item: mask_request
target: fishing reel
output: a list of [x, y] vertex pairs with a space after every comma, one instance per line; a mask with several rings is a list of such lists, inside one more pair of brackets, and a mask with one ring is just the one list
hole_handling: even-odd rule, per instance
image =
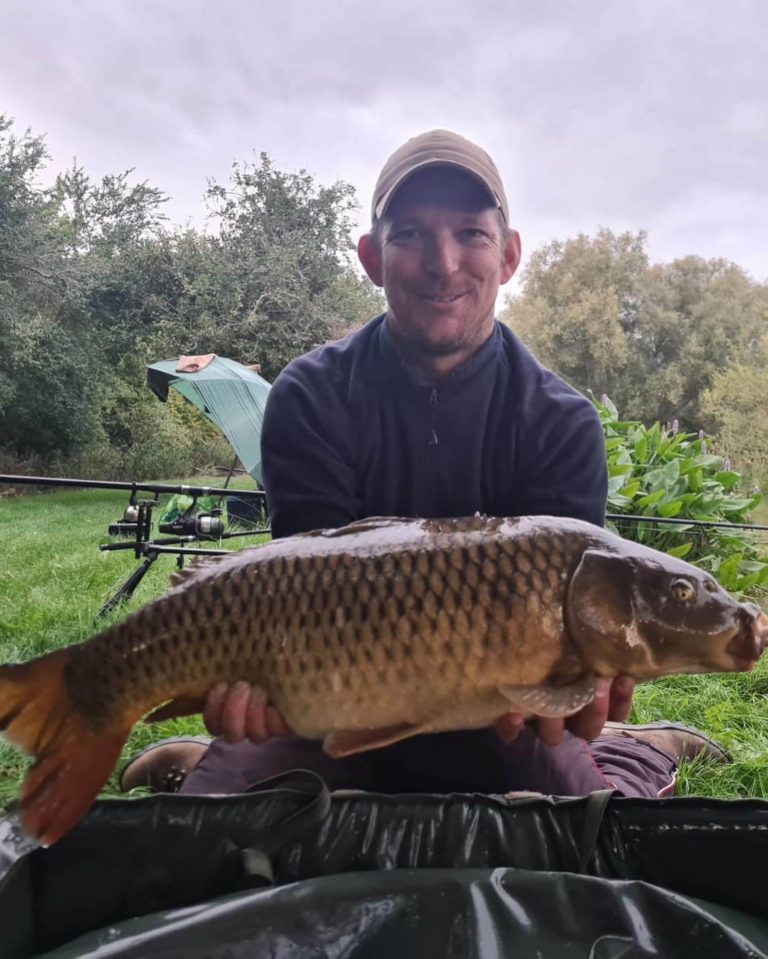
[[183, 513], [171, 522], [159, 523], [159, 529], [161, 533], [179, 536], [194, 536], [202, 538], [219, 538], [225, 532], [226, 524], [221, 515], [222, 510], [216, 509], [209, 512]]
[[108, 530], [109, 535], [127, 537], [138, 539], [148, 539], [151, 533], [152, 526], [151, 509], [158, 504], [158, 500], [135, 500], [133, 496], [129, 504], [125, 509], [122, 518], [116, 522], [109, 525]]
[[[223, 509], [217, 508], [201, 509], [197, 496], [193, 496], [190, 504], [189, 497], [183, 497], [180, 505], [176, 496], [161, 515], [158, 525], [159, 533], [187, 539], [220, 539], [226, 532], [226, 523], [222, 516]], [[113, 536], [129, 537], [138, 541], [146, 541], [150, 538], [153, 525], [151, 513], [153, 508], [159, 506], [159, 499], [139, 499], [132, 495], [129, 505], [125, 508], [122, 518], [108, 527], [109, 534]]]
[[126, 508], [121, 519], [116, 522], [109, 525], [108, 528], [109, 535], [116, 536], [128, 536], [132, 537], [136, 536], [139, 526], [138, 522], [139, 518], [139, 507], [136, 505], [129, 505]]

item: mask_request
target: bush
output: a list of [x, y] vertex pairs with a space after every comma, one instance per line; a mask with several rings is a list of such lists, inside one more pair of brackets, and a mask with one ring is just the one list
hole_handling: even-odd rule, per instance
[[[131, 481], [156, 480], [210, 473], [217, 467], [230, 467], [234, 455], [230, 445], [211, 423], [178, 396], [178, 403], [163, 405], [153, 398], [120, 406], [119, 416], [113, 417], [113, 434], [109, 441], [105, 439], [86, 446], [67, 456], [45, 456], [38, 453], [20, 454], [12, 448], [0, 449], [0, 473]], [[176, 406], [190, 406], [191, 415], [178, 417]]]
[[712, 440], [703, 435], [680, 432], [675, 422], [668, 429], [657, 422], [648, 428], [638, 421], [622, 421], [614, 404], [605, 395], [600, 403], [593, 399], [604, 429], [609, 473], [608, 513], [649, 517], [647, 522], [615, 520], [611, 525], [625, 537], [690, 561], [712, 573], [724, 587], [735, 593], [764, 592], [768, 586], [768, 557], [761, 552], [754, 533], [736, 528], [730, 529], [653, 522], [654, 518], [749, 524], [751, 511], [762, 501], [762, 494], [756, 490], [744, 493], [741, 474], [732, 469], [725, 458], [712, 452]]
[[214, 466], [229, 466], [233, 456], [232, 449], [221, 435], [208, 429], [198, 432], [170, 415], [168, 409], [155, 401], [149, 404], [136, 405], [132, 406], [131, 443], [122, 453], [122, 472], [136, 480], [193, 475], [197, 473], [211, 472]]

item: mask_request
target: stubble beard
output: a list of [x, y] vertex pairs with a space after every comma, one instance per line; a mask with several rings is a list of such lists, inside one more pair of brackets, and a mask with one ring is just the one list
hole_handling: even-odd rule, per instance
[[494, 322], [494, 312], [492, 308], [478, 323], [472, 325], [472, 329], [466, 330], [461, 334], [443, 339], [432, 338], [419, 327], [411, 328], [400, 326], [397, 319], [392, 323], [393, 314], [390, 308], [388, 312], [390, 319], [390, 330], [404, 356], [411, 356], [415, 359], [434, 357], [448, 357], [454, 355], [469, 356], [482, 346], [492, 333]]

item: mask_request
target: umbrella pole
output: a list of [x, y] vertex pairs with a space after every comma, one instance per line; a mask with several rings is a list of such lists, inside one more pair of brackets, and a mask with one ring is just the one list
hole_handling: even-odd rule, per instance
[[228, 488], [228, 485], [233, 475], [238, 462], [238, 457], [236, 454], [231, 466], [229, 472], [223, 485], [223, 488]]
[[[225, 480], [223, 484], [223, 489], [228, 489], [230, 481], [233, 475], [238, 462], [238, 455], [236, 454]], [[224, 496], [220, 496], [218, 503], [218, 508], [222, 510], [224, 501]]]

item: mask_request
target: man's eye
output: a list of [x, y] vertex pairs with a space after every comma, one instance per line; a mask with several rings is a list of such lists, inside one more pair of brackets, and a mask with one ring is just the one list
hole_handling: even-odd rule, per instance
[[484, 239], [487, 235], [485, 231], [479, 228], [468, 227], [462, 231], [464, 236], [469, 240], [475, 240]]
[[390, 238], [395, 241], [407, 241], [416, 239], [419, 235], [417, 228], [404, 228], [393, 233]]

